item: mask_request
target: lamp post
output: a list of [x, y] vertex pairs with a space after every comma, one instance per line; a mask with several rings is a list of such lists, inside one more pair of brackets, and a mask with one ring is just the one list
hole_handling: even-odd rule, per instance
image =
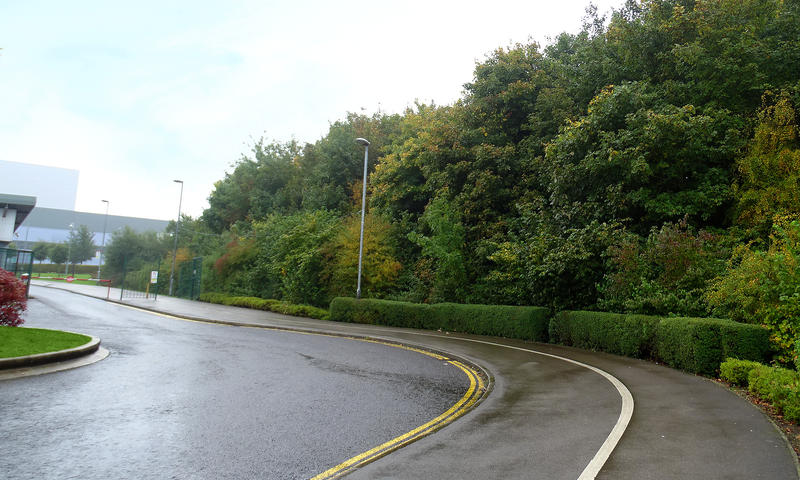
[[366, 187], [367, 181], [368, 155], [368, 149], [370, 142], [363, 138], [357, 138], [356, 142], [365, 147], [363, 180], [362, 185], [362, 210], [361, 215], [360, 238], [359, 251], [358, 270], [357, 287], [356, 298], [360, 300], [361, 292], [361, 281], [362, 265], [363, 247], [365, 212]]
[[69, 225], [70, 231], [70, 235], [68, 238], [68, 254], [65, 266], [65, 277], [69, 276], [68, 275], [68, 271], [69, 263], [71, 256], [71, 240], [72, 240], [71, 236], [74, 225], [75, 224], [71, 223]]
[[180, 183], [181, 186], [179, 203], [178, 214], [175, 230], [174, 241], [174, 246], [172, 264], [170, 276], [169, 291], [169, 295], [172, 296], [173, 292], [174, 270], [175, 270], [177, 249], [178, 241], [178, 232], [180, 220], [180, 215], [182, 203], [183, 181], [175, 179], [177, 180], [172, 180], [176, 183]]
[[103, 260], [107, 225], [108, 214], [110, 203], [108, 200], [102, 200], [100, 201], [106, 204], [106, 212], [104, 220], [104, 225], [103, 232], [102, 241], [99, 258], [97, 276], [98, 282], [101, 278], [101, 268]]

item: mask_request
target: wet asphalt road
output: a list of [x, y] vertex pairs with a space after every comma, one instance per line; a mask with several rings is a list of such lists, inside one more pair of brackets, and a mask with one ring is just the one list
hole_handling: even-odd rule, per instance
[[29, 304], [26, 326], [72, 330], [101, 337], [111, 356], [96, 364], [64, 372], [0, 382], [0, 479], [53, 479], [166, 478], [185, 479], [308, 478], [433, 419], [458, 401], [469, 386], [466, 376], [455, 367], [421, 354], [399, 348], [341, 338], [179, 321], [48, 288]]

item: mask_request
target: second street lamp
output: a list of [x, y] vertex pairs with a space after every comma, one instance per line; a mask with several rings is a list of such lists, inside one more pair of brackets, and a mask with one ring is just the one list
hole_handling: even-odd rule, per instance
[[101, 277], [101, 268], [103, 260], [104, 253], [105, 241], [107, 226], [108, 214], [110, 202], [107, 200], [100, 200], [106, 204], [106, 211], [105, 215], [103, 233], [102, 240], [102, 244], [100, 250], [97, 275], [97, 280], [100, 281]]
[[176, 222], [174, 238], [174, 246], [172, 264], [170, 276], [169, 291], [169, 295], [172, 296], [173, 292], [174, 270], [175, 270], [178, 241], [178, 232], [180, 220], [180, 215], [182, 203], [183, 184], [183, 180], [174, 180], [175, 183], [180, 183], [181, 185], [178, 213], [177, 222]]
[[356, 142], [365, 147], [363, 180], [362, 185], [362, 210], [361, 215], [360, 238], [359, 249], [358, 270], [357, 287], [356, 298], [360, 300], [361, 292], [361, 279], [362, 267], [363, 245], [364, 234], [365, 212], [365, 206], [368, 160], [368, 149], [370, 142], [363, 138], [357, 138]]

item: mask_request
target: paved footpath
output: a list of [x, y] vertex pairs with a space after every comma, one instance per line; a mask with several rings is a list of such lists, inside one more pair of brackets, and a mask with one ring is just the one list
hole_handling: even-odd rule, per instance
[[[124, 299], [123, 303], [181, 317], [231, 322], [268, 327], [301, 329], [367, 336], [410, 343], [458, 355], [484, 367], [494, 378], [493, 392], [475, 410], [441, 430], [356, 471], [347, 478], [469, 478], [582, 479], [595, 478], [621, 480], [674, 479], [799, 479], [797, 460], [780, 431], [757, 408], [712, 381], [644, 361], [552, 345], [504, 339], [321, 321], [160, 296], [157, 301], [142, 299]], [[33, 281], [35, 285], [58, 288], [106, 299], [107, 288]], [[633, 410], [628, 412], [622, 391], [630, 391]], [[110, 299], [119, 301], [119, 291], [111, 289]]]

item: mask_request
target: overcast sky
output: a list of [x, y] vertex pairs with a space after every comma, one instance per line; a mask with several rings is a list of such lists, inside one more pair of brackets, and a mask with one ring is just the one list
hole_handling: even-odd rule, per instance
[[[105, 213], [101, 198], [110, 200], [112, 214], [164, 219], [176, 217], [180, 188], [172, 179], [184, 180], [183, 212], [200, 216], [214, 185], [257, 138], [314, 142], [326, 133], [329, 125], [349, 112], [401, 112], [416, 100], [444, 105], [459, 99], [476, 63], [498, 47], [532, 39], [542, 44], [562, 31], [577, 32], [589, 0], [531, 1], [301, 1], [209, 1], [141, 0], [136, 2], [0, 0], [0, 137], [0, 160], [72, 168], [80, 171], [76, 210]], [[601, 13], [620, 6], [623, 0], [594, 0]]]

